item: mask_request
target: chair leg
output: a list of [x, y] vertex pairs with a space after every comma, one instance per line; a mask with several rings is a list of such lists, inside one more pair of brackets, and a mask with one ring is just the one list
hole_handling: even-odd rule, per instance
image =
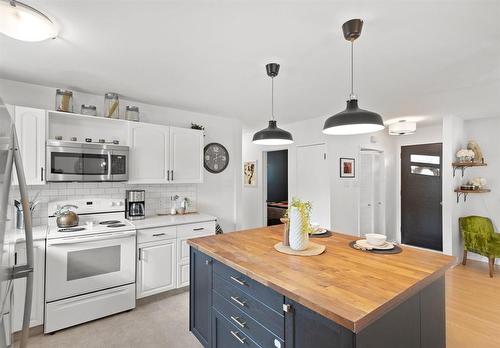
[[464, 250], [463, 255], [462, 265], [466, 266], [464, 265], [466, 265], [467, 257], [467, 250]]
[[489, 257], [489, 273], [490, 277], [493, 277], [494, 272], [495, 258], [493, 257]]

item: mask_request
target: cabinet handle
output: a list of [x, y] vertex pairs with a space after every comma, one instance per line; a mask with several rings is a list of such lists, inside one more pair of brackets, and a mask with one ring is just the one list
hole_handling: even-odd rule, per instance
[[41, 181], [45, 180], [44, 179], [44, 168], [43, 167], [39, 168], [41, 169]]
[[140, 247], [138, 250], [138, 260], [141, 261], [142, 259], [141, 254], [142, 256], [142, 250]]
[[236, 324], [242, 328], [245, 328], [246, 327], [246, 323], [247, 322], [241, 321], [239, 317], [230, 316], [230, 317]]
[[174, 172], [175, 171], [171, 170], [171, 180], [174, 181]]
[[193, 231], [197, 231], [204, 230], [204, 228], [202, 227], [200, 228], [194, 228]]
[[170, 181], [170, 170], [167, 170], [167, 181]]
[[231, 296], [231, 300], [232, 300], [236, 303], [242, 307], [245, 307], [246, 303], [246, 301], [245, 300], [241, 300], [237, 297], [235, 297]]
[[232, 280], [240, 285], [244, 286], [248, 284], [244, 281], [243, 281], [236, 277], [231, 276], [230, 279]]
[[17, 257], [18, 259], [18, 255], [17, 250], [14, 254], [14, 265], [17, 266], [18, 262]]
[[157, 237], [165, 235], [165, 233], [157, 233], [152, 235], [153, 237]]
[[244, 338], [239, 337], [238, 333], [240, 332], [236, 332], [231, 330], [230, 332], [234, 338], [236, 338], [241, 344], [245, 344], [245, 338], [246, 340], [245, 336]]

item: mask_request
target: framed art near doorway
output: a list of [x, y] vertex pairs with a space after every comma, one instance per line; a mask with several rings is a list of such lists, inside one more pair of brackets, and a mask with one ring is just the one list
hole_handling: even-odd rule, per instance
[[340, 177], [343, 178], [354, 178], [355, 176], [355, 159], [353, 158], [340, 158]]

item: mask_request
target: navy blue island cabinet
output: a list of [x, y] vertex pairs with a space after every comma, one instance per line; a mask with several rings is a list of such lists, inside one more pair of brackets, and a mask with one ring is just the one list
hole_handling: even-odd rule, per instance
[[190, 330], [206, 348], [236, 348], [240, 347], [285, 348], [441, 348], [445, 347], [445, 321], [444, 276], [439, 277], [427, 286], [410, 297], [358, 332], [353, 331], [296, 302], [207, 255], [191, 246], [190, 257]]

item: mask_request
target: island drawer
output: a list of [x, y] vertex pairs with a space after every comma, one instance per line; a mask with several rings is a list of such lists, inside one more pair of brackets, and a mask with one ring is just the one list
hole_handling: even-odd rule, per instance
[[284, 296], [269, 288], [257, 282], [237, 271], [219, 262], [214, 262], [213, 271], [223, 279], [247, 294], [252, 296], [277, 312], [282, 313], [282, 308], [284, 301]]
[[222, 315], [215, 310], [212, 313], [212, 347], [217, 348], [233, 348], [238, 347], [261, 348], [254, 341], [242, 332], [239, 328], [235, 326], [231, 323]]
[[213, 294], [212, 303], [213, 307], [225, 317], [229, 321], [258, 344], [262, 347], [271, 347], [275, 346], [275, 340], [279, 342], [284, 347], [284, 337], [279, 337], [264, 327], [244, 312], [229, 302], [216, 292], [214, 290]]
[[213, 288], [215, 292], [230, 303], [232, 304], [266, 328], [279, 337], [284, 337], [284, 318], [281, 306], [281, 313], [279, 313], [270, 308], [266, 305], [220, 277], [216, 273], [213, 276]]

